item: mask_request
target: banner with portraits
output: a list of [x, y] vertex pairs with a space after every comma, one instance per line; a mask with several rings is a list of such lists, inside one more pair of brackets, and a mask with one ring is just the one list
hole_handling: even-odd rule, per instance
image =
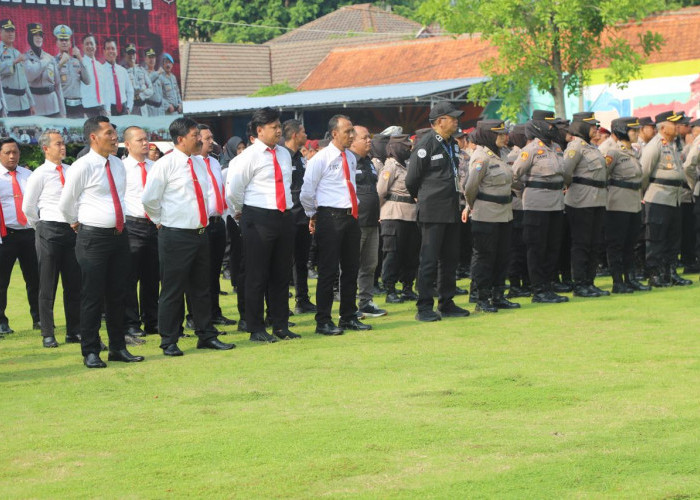
[[36, 142], [43, 129], [51, 128], [61, 130], [67, 142], [82, 142], [82, 125], [87, 116], [107, 115], [119, 130], [137, 124], [149, 132], [151, 140], [169, 139], [167, 129], [172, 120], [182, 115], [177, 15], [175, 0], [0, 0], [0, 136], [12, 136], [21, 143], [31, 144]]

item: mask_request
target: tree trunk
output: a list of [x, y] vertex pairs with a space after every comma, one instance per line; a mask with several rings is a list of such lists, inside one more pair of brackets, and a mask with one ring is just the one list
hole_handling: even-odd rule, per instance
[[553, 87], [551, 93], [554, 99], [555, 109], [555, 116], [557, 117], [566, 118], [565, 89], [564, 91], [563, 82], [559, 81], [557, 86]]

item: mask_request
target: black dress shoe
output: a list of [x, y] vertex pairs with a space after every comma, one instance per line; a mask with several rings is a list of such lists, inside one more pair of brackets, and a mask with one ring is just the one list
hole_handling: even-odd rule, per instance
[[247, 323], [245, 319], [240, 319], [240, 320], [238, 323], [237, 330], [240, 332], [247, 332]]
[[72, 343], [80, 343], [81, 341], [81, 336], [79, 335], [66, 335], [65, 339], [65, 343], [67, 344]]
[[313, 313], [317, 312], [316, 306], [307, 298], [305, 299], [301, 299], [297, 300], [295, 305], [294, 312], [297, 314]]
[[386, 303], [396, 304], [397, 303], [403, 303], [405, 299], [394, 291], [387, 293], [385, 300]]
[[184, 354], [179, 348], [177, 344], [171, 344], [163, 348], [163, 354], [167, 356], [171, 356], [174, 357], [179, 356], [183, 356]]
[[692, 280], [690, 280], [683, 278], [677, 274], [676, 270], [672, 270], [670, 273], [670, 280], [673, 286], [688, 286], [693, 284]]
[[100, 340], [100, 349], [103, 353], [104, 352], [108, 351], [108, 348], [106, 344]]
[[503, 296], [497, 296], [492, 299], [492, 304], [499, 309], [516, 309], [521, 307], [519, 303], [513, 302], [507, 299]]
[[652, 289], [650, 286], [642, 284], [642, 283], [635, 279], [628, 279], [627, 278], [626, 283], [628, 287], [635, 291], [649, 291]]
[[476, 305], [475, 310], [477, 311], [489, 313], [494, 313], [498, 312], [498, 308], [491, 303], [491, 301], [487, 300], [479, 300]]
[[338, 327], [345, 330], [367, 331], [372, 329], [372, 326], [361, 322], [357, 318], [353, 318], [349, 320], [339, 320]]
[[37, 322], [33, 322], [33, 330], [40, 330], [41, 328], [41, 322], [39, 321], [35, 321]]
[[576, 285], [573, 291], [573, 295], [576, 297], [589, 298], [593, 298], [600, 297], [601, 295], [589, 287], [585, 285]]
[[108, 356], [108, 361], [131, 362], [140, 362], [146, 359], [142, 356], [137, 356], [133, 355], [125, 348], [117, 351], [109, 351]]
[[317, 324], [315, 331], [315, 333], [327, 336], [336, 336], [344, 334], [344, 330], [338, 326], [335, 326], [332, 322], [328, 322], [324, 324]]
[[613, 283], [612, 289], [612, 293], [615, 294], [629, 294], [634, 292], [633, 288], [622, 282], [615, 282], [617, 283]]
[[46, 336], [48, 337], [43, 337], [42, 344], [43, 342], [43, 347], [48, 348], [55, 348], [59, 345], [54, 336]]
[[196, 328], [195, 324], [192, 318], [186, 318], [186, 322], [185, 324], [186, 328], [190, 329], [191, 330], [195, 330]]
[[126, 334], [129, 335], [133, 337], [141, 337], [145, 335], [145, 333], [141, 328], [132, 326], [127, 329]]
[[519, 287], [511, 286], [509, 289], [507, 296], [508, 299], [515, 298], [520, 298], [529, 297], [532, 295], [531, 291]]
[[597, 293], [601, 296], [610, 296], [610, 292], [606, 290], [603, 290], [593, 284], [589, 284], [589, 289]]
[[554, 282], [552, 285], [552, 290], [557, 293], [566, 293], [570, 292], [575, 288], [572, 284], [564, 282]]
[[458, 296], [464, 295], [468, 295], [469, 292], [465, 289], [463, 289], [459, 287], [455, 287], [455, 295]]
[[569, 301], [569, 298], [565, 296], [561, 295], [558, 294], [551, 290], [547, 291], [549, 292], [546, 292], [549, 297], [556, 303], [564, 303]]
[[265, 330], [255, 332], [251, 332], [250, 337], [250, 341], [256, 342], [269, 343], [274, 343], [278, 341], [277, 338], [269, 334]]
[[197, 349], [227, 350], [230, 350], [236, 347], [234, 343], [227, 343], [221, 342], [218, 338], [214, 337], [209, 339], [203, 340], [198, 340]]
[[408, 288], [404, 287], [401, 292], [401, 298], [406, 301], [417, 301], [418, 299], [418, 295], [411, 289], [413, 288]]
[[139, 337], [135, 337], [127, 334], [126, 336], [125, 334], [125, 341], [126, 345], [142, 345], [146, 342], [143, 338]]
[[432, 310], [419, 310], [415, 316], [415, 320], [423, 322], [435, 322], [441, 320], [441, 315], [436, 312]]
[[453, 303], [452, 303], [447, 306], [443, 308], [438, 308], [438, 311], [442, 317], [466, 317], [470, 315], [469, 311], [460, 307]]
[[222, 315], [212, 319], [212, 324], [216, 325], [220, 325], [227, 326], [234, 325], [238, 322], [236, 320], [228, 318]]
[[94, 353], [91, 353], [84, 357], [84, 365], [88, 368], [105, 368], [107, 365], [100, 358], [98, 354]]
[[3, 335], [14, 333], [14, 332], [15, 331], [10, 328], [8, 323], [0, 323], [0, 334], [4, 334]]
[[279, 330], [273, 330], [273, 334], [277, 337], [282, 340], [289, 340], [294, 339], [301, 338], [301, 336], [293, 332], [292, 332], [288, 329], [283, 329]]

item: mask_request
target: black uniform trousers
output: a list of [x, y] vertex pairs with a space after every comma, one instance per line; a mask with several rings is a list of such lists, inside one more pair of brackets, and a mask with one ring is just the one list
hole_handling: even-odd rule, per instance
[[437, 278], [438, 304], [439, 308], [450, 305], [455, 294], [456, 282], [456, 270], [459, 258], [460, 224], [456, 223], [420, 223], [421, 235], [420, 259], [417, 280], [417, 289], [419, 297], [417, 301], [417, 307], [419, 311], [432, 310], [433, 306], [434, 284]]
[[308, 268], [309, 252], [311, 245], [312, 238], [308, 226], [308, 222], [305, 224], [295, 224], [294, 249], [294, 257], [293, 276], [295, 287], [296, 300], [308, 298], [309, 294], [308, 285]]
[[54, 306], [59, 276], [62, 281], [64, 310], [66, 322], [66, 336], [76, 336], [80, 334], [80, 317], [81, 271], [75, 256], [76, 234], [68, 223], [49, 221], [41, 221], [37, 224], [35, 242], [39, 268], [39, 284], [38, 303], [41, 326], [41, 334], [45, 337], [54, 336]]
[[564, 217], [563, 211], [537, 211], [525, 210], [523, 221], [523, 240], [527, 248], [527, 261], [531, 284], [535, 288], [540, 290], [547, 287], [552, 281], [556, 272], [560, 247], [562, 239], [562, 228]]
[[523, 220], [524, 212], [521, 210], [513, 210], [513, 222], [511, 232], [511, 245], [509, 254], [508, 269], [508, 274], [509, 281], [512, 286], [525, 286], [529, 281], [527, 262], [527, 249], [523, 240]]
[[684, 266], [694, 265], [696, 261], [695, 253], [696, 239], [695, 229], [696, 217], [694, 212], [695, 208], [695, 203], [681, 203], [682, 221], [682, 233], [680, 245], [680, 250], [681, 260]]
[[230, 214], [226, 219], [226, 227], [230, 246], [229, 257], [229, 265], [231, 286], [234, 288], [239, 288], [239, 275], [242, 258], [242, 243], [240, 229], [238, 225]]
[[571, 225], [569, 221], [568, 212], [569, 207], [567, 206], [564, 212], [564, 216], [562, 221], [561, 238], [561, 242], [558, 257], [558, 265], [555, 271], [554, 281], [559, 281], [560, 278], [562, 282], [571, 282], [572, 278], [572, 248]]
[[217, 317], [222, 315], [219, 298], [221, 289], [220, 282], [220, 277], [226, 246], [226, 241], [227, 235], [225, 221], [220, 217], [210, 217], [208, 225], [206, 229], [209, 237], [210, 261], [210, 269], [209, 278], [210, 288], [211, 310], [212, 317]]
[[694, 211], [695, 219], [695, 232], [696, 236], [695, 243], [695, 252], [696, 258], [698, 263], [700, 263], [700, 196], [695, 199]]
[[25, 281], [26, 291], [30, 308], [30, 312], [33, 322], [40, 321], [38, 301], [39, 281], [38, 264], [35, 245], [35, 231], [31, 229], [17, 230], [7, 228], [7, 236], [2, 238], [2, 244], [0, 244], [0, 323], [9, 323], [5, 312], [7, 305], [7, 292], [15, 262], [19, 260], [20, 267]]
[[269, 316], [274, 330], [285, 330], [288, 325], [289, 303], [288, 295], [289, 279], [289, 271], [292, 261], [295, 226], [293, 222], [292, 213], [288, 210], [284, 212], [244, 205], [241, 218], [241, 228], [245, 250], [245, 310], [247, 327], [250, 332], [265, 331], [264, 316], [266, 291], [268, 295]]
[[650, 270], [665, 271], [668, 267], [676, 263], [681, 236], [681, 206], [672, 206], [654, 203], [645, 203], [646, 215], [646, 260], [647, 266]]
[[204, 229], [180, 229], [161, 226], [158, 237], [159, 263], [161, 286], [158, 314], [158, 325], [162, 349], [177, 342], [181, 331], [184, 309], [184, 293], [188, 295], [195, 325], [195, 332], [202, 341], [217, 337], [211, 321], [211, 308], [209, 280], [210, 267], [209, 262], [210, 255], [208, 235]]
[[159, 280], [158, 231], [155, 225], [149, 219], [131, 217], [127, 216], [126, 226], [128, 233], [130, 257], [131, 264], [127, 288], [125, 313], [126, 319], [126, 327], [139, 328], [142, 322], [146, 332], [153, 333], [157, 332], [158, 310]]
[[130, 263], [128, 237], [125, 231], [117, 235], [115, 228], [103, 228], [80, 225], [76, 241], [76, 258], [81, 270], [81, 305], [80, 314], [82, 355], [86, 356], [91, 353], [98, 354], [101, 349], [99, 334], [103, 304], [106, 315], [106, 324], [109, 341], [109, 350], [116, 351], [125, 348], [125, 336], [124, 321], [125, 299]]
[[340, 320], [352, 320], [356, 314], [357, 279], [359, 268], [359, 262], [361, 231], [357, 219], [348, 213], [348, 209], [338, 209], [326, 207], [319, 207], [317, 213], [315, 237], [317, 244], [318, 266], [318, 276], [316, 297], [317, 303], [317, 312], [315, 316], [317, 324], [324, 324], [331, 321], [331, 314], [334, 296], [333, 287], [340, 269]]
[[480, 299], [490, 298], [493, 288], [504, 290], [511, 239], [512, 222], [484, 222], [471, 220], [471, 225], [473, 248], [473, 253], [471, 273], [471, 278]]
[[641, 226], [641, 212], [607, 211], [605, 217], [605, 237], [608, 265], [611, 273], [614, 278], [618, 278], [625, 273], [633, 273], [634, 269], [634, 249], [639, 233]]
[[418, 266], [418, 259], [420, 248], [420, 234], [418, 225], [415, 221], [395, 220], [381, 220], [381, 231], [383, 243], [382, 283], [388, 288], [394, 288], [399, 281], [407, 289], [412, 288]]
[[567, 205], [566, 211], [571, 237], [571, 261], [572, 277], [575, 283], [592, 283], [595, 277], [598, 263], [598, 251], [601, 244], [605, 219], [605, 206], [594, 207], [576, 208]]

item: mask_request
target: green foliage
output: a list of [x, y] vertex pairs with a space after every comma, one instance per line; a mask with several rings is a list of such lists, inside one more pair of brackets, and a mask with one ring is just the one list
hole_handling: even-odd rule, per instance
[[503, 99], [502, 110], [504, 118], [514, 118], [522, 108], [531, 85], [541, 92], [548, 92], [554, 97], [558, 114], [565, 115], [564, 102], [565, 93], [572, 94], [578, 93], [585, 82], [585, 74], [594, 67], [607, 67], [608, 82], [623, 84], [638, 76], [646, 56], [659, 49], [663, 41], [660, 35], [648, 31], [642, 34], [634, 47], [619, 36], [618, 23], [641, 21], [646, 15], [674, 6], [662, 0], [559, 0], [555, 2], [542, 2], [531, 0], [427, 0], [419, 6], [417, 16], [423, 23], [438, 22], [447, 30], [456, 33], [478, 33], [499, 50], [498, 56], [483, 62], [482, 69], [492, 80], [473, 87], [469, 97], [483, 104], [495, 96]]
[[[20, 164], [32, 170], [43, 164], [45, 160], [43, 153], [40, 146], [36, 145], [20, 144]], [[80, 144], [67, 144], [67, 156], [64, 161], [66, 164], [71, 164], [75, 161], [75, 157], [84, 146]]]
[[289, 93], [296, 92], [296, 89], [288, 84], [286, 80], [282, 83], [274, 84], [267, 86], [259, 88], [257, 91], [250, 95], [250, 97], [263, 97], [280, 95]]

